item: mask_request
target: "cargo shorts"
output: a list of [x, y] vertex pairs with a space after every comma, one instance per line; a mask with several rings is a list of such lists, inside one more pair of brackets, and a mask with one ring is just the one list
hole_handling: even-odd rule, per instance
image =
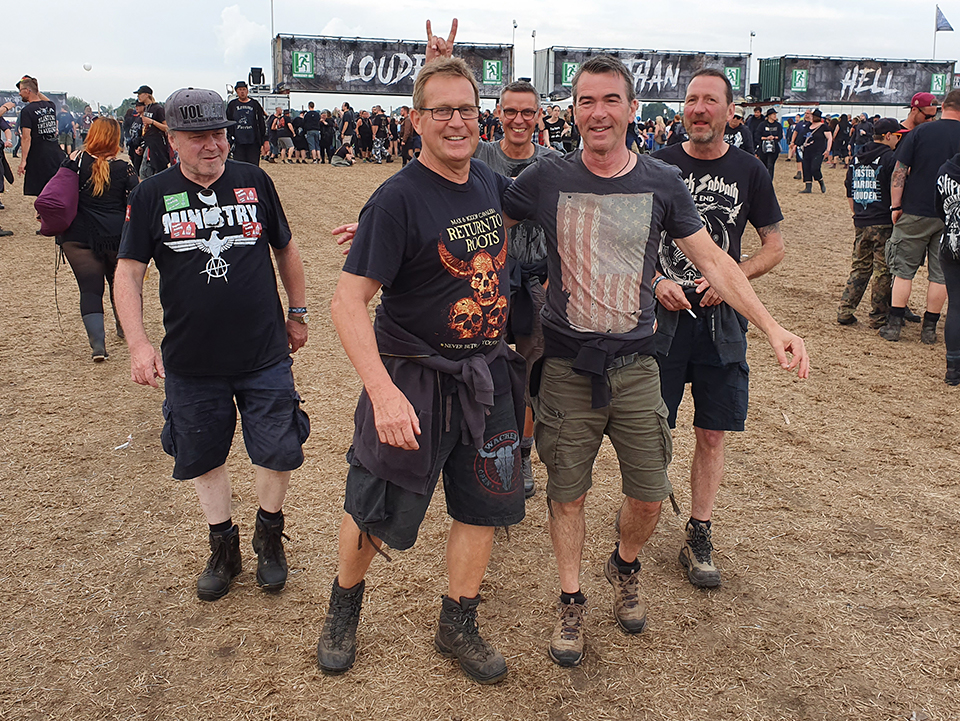
[[941, 284], [945, 282], [939, 259], [939, 244], [945, 225], [940, 219], [909, 214], [903, 214], [894, 226], [892, 234], [886, 245], [885, 258], [891, 274], [895, 277], [912, 280], [926, 257], [928, 266], [928, 277], [931, 282]]
[[624, 494], [639, 501], [658, 502], [668, 497], [673, 491], [666, 472], [672, 457], [672, 437], [667, 421], [668, 410], [661, 396], [659, 369], [655, 357], [641, 355], [621, 367], [608, 369], [611, 397], [610, 404], [604, 408], [592, 408], [592, 379], [573, 371], [571, 359], [549, 358], [544, 360], [539, 392], [534, 399], [536, 448], [539, 457], [548, 470], [547, 495], [552, 502], [568, 503], [576, 500], [591, 488], [593, 465], [604, 436], [608, 435], [618, 456]]

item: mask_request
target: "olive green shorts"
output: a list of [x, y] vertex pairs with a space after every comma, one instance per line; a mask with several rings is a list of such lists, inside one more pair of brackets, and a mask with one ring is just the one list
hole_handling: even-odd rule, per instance
[[538, 456], [548, 469], [547, 497], [552, 501], [566, 503], [576, 500], [591, 488], [593, 465], [604, 435], [609, 436], [617, 454], [621, 472], [623, 494], [640, 501], [657, 502], [667, 498], [673, 490], [666, 471], [672, 457], [672, 437], [667, 421], [668, 410], [661, 396], [658, 364], [653, 356], [638, 356], [634, 362], [608, 371], [612, 399], [608, 408], [591, 408], [592, 391], [590, 378], [572, 371], [572, 359], [545, 358], [539, 393], [533, 400], [536, 419], [535, 438]]
[[894, 226], [892, 234], [886, 245], [885, 258], [892, 276], [903, 279], [912, 280], [925, 258], [928, 266], [928, 278], [930, 282], [945, 284], [939, 260], [939, 247], [944, 225], [940, 219], [908, 214], [903, 214]]

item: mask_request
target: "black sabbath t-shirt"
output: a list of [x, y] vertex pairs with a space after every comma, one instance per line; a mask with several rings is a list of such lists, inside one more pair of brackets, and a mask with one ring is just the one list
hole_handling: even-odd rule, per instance
[[357, 232], [343, 270], [350, 274], [374, 279], [382, 284], [381, 309], [395, 322], [430, 345], [438, 354], [453, 360], [461, 360], [496, 345], [505, 329], [509, 291], [506, 241], [501, 212], [501, 197], [510, 181], [476, 160], [471, 162], [468, 180], [463, 185], [447, 180], [415, 160], [380, 186], [361, 211]]
[[269, 247], [284, 248], [292, 236], [271, 178], [256, 166], [227, 160], [222, 176], [207, 190], [184, 177], [179, 164], [139, 184], [129, 197], [119, 256], [146, 263], [153, 259], [160, 274], [160, 294], [166, 334], [162, 344], [163, 362], [170, 370], [185, 375], [233, 375], [262, 369], [285, 358], [289, 353], [283, 313]]
[[[780, 222], [783, 218], [769, 174], [762, 162], [750, 154], [731, 146], [723, 156], [714, 160], [700, 160], [688, 155], [681, 144], [658, 150], [653, 156], [678, 168], [682, 179], [693, 198], [701, 218], [715, 243], [739, 263], [741, 258], [741, 240], [747, 221], [757, 228]], [[659, 248], [660, 269], [669, 278], [687, 289], [693, 289], [701, 273], [676, 245], [671, 233], [664, 233]]]
[[655, 321], [655, 302], [651, 287], [662, 232], [685, 238], [702, 228], [697, 211], [675, 168], [644, 155], [637, 156], [635, 167], [620, 177], [604, 178], [593, 174], [585, 167], [579, 150], [564, 156], [548, 154], [524, 170], [504, 194], [504, 212], [509, 218], [533, 220], [542, 226], [546, 235], [549, 285], [542, 317], [545, 337], [552, 333], [581, 342], [597, 338], [630, 341], [652, 338]]

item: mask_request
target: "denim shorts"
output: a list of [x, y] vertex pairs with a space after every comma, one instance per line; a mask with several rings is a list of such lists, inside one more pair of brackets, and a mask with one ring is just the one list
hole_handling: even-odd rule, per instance
[[574, 372], [570, 359], [550, 358], [544, 359], [539, 393], [533, 400], [535, 416], [535, 439], [537, 454], [548, 470], [547, 496], [552, 502], [569, 503], [583, 495], [592, 487], [592, 469], [604, 435], [609, 436], [616, 452], [620, 467], [623, 493], [634, 499], [647, 502], [658, 502], [668, 497], [673, 491], [666, 472], [672, 457], [672, 440], [667, 421], [667, 409], [660, 395], [659, 374], [655, 357], [640, 355], [632, 362], [608, 371], [611, 395], [610, 405], [604, 408], [592, 408], [592, 379]]
[[448, 515], [461, 523], [478, 526], [508, 526], [521, 522], [525, 513], [520, 457], [520, 438], [512, 395], [507, 393], [495, 397], [494, 405], [487, 417], [482, 449], [462, 443], [460, 426], [462, 413], [457, 395], [450, 396], [451, 403], [445, 419], [437, 462], [431, 473], [431, 483], [426, 493], [418, 494], [374, 475], [355, 460], [351, 449], [347, 457], [351, 463], [347, 478], [344, 507], [362, 531], [382, 540], [392, 549], [405, 550], [414, 545], [441, 473]]
[[661, 393], [669, 412], [668, 421], [671, 428], [675, 428], [678, 408], [683, 398], [686, 384], [690, 383], [694, 404], [694, 426], [705, 430], [726, 431], [743, 431], [748, 409], [749, 365], [745, 362], [723, 364], [720, 359], [709, 333], [708, 320], [703, 314], [695, 320], [680, 312], [676, 333], [668, 355], [659, 356]]
[[292, 361], [289, 357], [278, 363], [251, 373], [227, 376], [185, 376], [167, 371], [164, 385], [166, 396], [163, 405], [164, 426], [161, 435], [163, 450], [175, 459], [173, 478], [180, 480], [194, 479], [224, 464], [231, 448], [239, 408], [245, 445], [252, 464], [276, 471], [288, 471], [298, 468], [303, 462], [302, 446], [310, 432], [309, 418], [301, 408], [301, 399], [295, 388], [291, 369]]
[[320, 148], [320, 130], [309, 130], [305, 132], [305, 136], [310, 152], [315, 151], [319, 152]]

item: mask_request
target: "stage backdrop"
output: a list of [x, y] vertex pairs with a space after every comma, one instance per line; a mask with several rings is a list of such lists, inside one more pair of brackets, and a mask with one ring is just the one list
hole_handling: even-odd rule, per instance
[[695, 72], [704, 68], [715, 68], [724, 72], [732, 83], [735, 100], [743, 99], [746, 92], [749, 55], [638, 50], [591, 48], [551, 47], [535, 52], [534, 83], [540, 93], [548, 95], [552, 100], [562, 100], [572, 96], [572, 78], [583, 61], [591, 56], [603, 53], [617, 56], [634, 76], [636, 96], [642, 100], [682, 101], [688, 83]]
[[[20, 111], [25, 104], [20, 98], [19, 91], [15, 90], [0, 90], [0, 105], [4, 104], [7, 102], [13, 102], [16, 106], [15, 110], [10, 112], [19, 115]], [[62, 106], [66, 104], [67, 93], [63, 92], [57, 92], [45, 91], [41, 89], [41, 92], [57, 105], [58, 114]]]
[[954, 86], [954, 61], [935, 61], [784, 56], [760, 60], [760, 70], [763, 99], [777, 98], [792, 103], [833, 103], [907, 106], [916, 92], [930, 92], [941, 100]]
[[[412, 95], [414, 81], [425, 60], [426, 42], [313, 36], [295, 36], [279, 35], [273, 40], [275, 87], [278, 91], [407, 95]], [[479, 85], [481, 98], [498, 98], [502, 86], [510, 82], [513, 70], [513, 47], [509, 45], [478, 45], [457, 42], [455, 54], [466, 61], [473, 71]]]

